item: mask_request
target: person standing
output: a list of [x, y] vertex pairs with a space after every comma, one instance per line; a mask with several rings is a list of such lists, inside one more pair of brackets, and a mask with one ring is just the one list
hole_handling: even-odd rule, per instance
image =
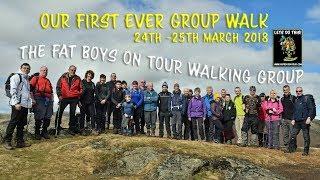
[[182, 116], [182, 121], [184, 125], [184, 130], [183, 137], [184, 135], [184, 140], [189, 140], [190, 137], [193, 137], [193, 134], [191, 132], [192, 126], [191, 128], [191, 123], [188, 119], [188, 112], [187, 114], [188, 109], [188, 105], [192, 97], [192, 94], [189, 93], [191, 89], [185, 88], [183, 91], [183, 95], [185, 106], [184, 104], [185, 111], [184, 109], [184, 114]]
[[121, 83], [122, 88], [126, 95], [129, 94], [130, 94], [130, 89], [128, 87], [127, 82], [123, 80]]
[[[214, 100], [213, 95], [213, 90], [212, 86], [208, 86], [206, 89], [207, 94], [203, 97], [204, 102], [205, 106], [206, 114], [206, 118], [204, 122], [205, 135], [206, 139], [207, 142], [215, 140], [210, 138], [214, 136], [211, 136], [210, 129], [210, 119], [212, 119], [211, 102]], [[215, 131], [214, 129], [213, 132]]]
[[[144, 109], [141, 113], [141, 117], [140, 128], [140, 134], [145, 134], [145, 133], [144, 129], [146, 124], [145, 119], [144, 111], [145, 113]], [[145, 80], [141, 80], [139, 85], [139, 89], [142, 91], [143, 95], [144, 93], [147, 89], [146, 85], [146, 81]], [[144, 101], [142, 105], [144, 108]]]
[[277, 95], [275, 90], [271, 90], [270, 93], [269, 99], [263, 102], [262, 105], [262, 109], [266, 111], [266, 121], [268, 136], [268, 148], [273, 149], [278, 149], [280, 148], [279, 139], [280, 124], [281, 114], [283, 111], [283, 107], [281, 101], [277, 99]]
[[[201, 91], [201, 90], [198, 86], [194, 91], [195, 95], [190, 101], [188, 105], [188, 118], [192, 125], [193, 131], [193, 136], [195, 140], [205, 140], [205, 136], [204, 132], [203, 123], [206, 118], [206, 110], [203, 99], [200, 95]], [[198, 138], [198, 129], [199, 131], [200, 138]]]
[[132, 131], [134, 128], [132, 127], [133, 125], [134, 106], [133, 102], [131, 100], [131, 96], [130, 94], [126, 94], [125, 97], [125, 103], [124, 101], [122, 105], [123, 107], [123, 112], [122, 110], [123, 115], [122, 124], [122, 134], [125, 135], [129, 135], [129, 136], [133, 135], [132, 132]]
[[[115, 104], [112, 102], [111, 97], [110, 95], [109, 98], [107, 101], [107, 124], [106, 129], [109, 129], [111, 121], [111, 115], [112, 115], [115, 108]], [[107, 85], [109, 93], [112, 94], [114, 92], [115, 88], [116, 80], [117, 82], [117, 77], [116, 73], [111, 73], [110, 77], [110, 81], [107, 82]]]
[[256, 90], [255, 86], [251, 86], [249, 90], [250, 90], [250, 94], [246, 96], [245, 97], [244, 101], [245, 107], [245, 112], [246, 112], [244, 121], [242, 129], [242, 138], [243, 142], [242, 142], [241, 146], [247, 146], [248, 144], [248, 132], [250, 128], [251, 130], [251, 141], [250, 145], [253, 146], [257, 146], [257, 142], [258, 124], [258, 116], [259, 108], [261, 107], [261, 103], [260, 99], [258, 95], [256, 95]]
[[293, 126], [289, 144], [289, 147], [285, 152], [293, 153], [296, 149], [296, 139], [301, 129], [303, 133], [304, 143], [304, 150], [302, 155], [304, 156], [308, 156], [309, 155], [310, 143], [310, 124], [312, 120], [314, 117], [313, 113], [315, 109], [313, 108], [315, 108], [312, 103], [310, 95], [309, 97], [303, 94], [303, 90], [301, 86], [296, 88], [296, 93], [297, 97], [294, 103], [294, 108], [293, 119], [291, 122]]
[[125, 93], [121, 87], [121, 81], [117, 80], [115, 84], [115, 88], [112, 93], [111, 100], [114, 105], [115, 105], [115, 109], [113, 111], [113, 125], [114, 125], [113, 129], [113, 133], [116, 134], [121, 133], [122, 115], [122, 104], [125, 100]]
[[210, 141], [212, 141], [216, 143], [222, 143], [222, 134], [223, 128], [222, 121], [223, 115], [221, 101], [220, 97], [221, 98], [219, 93], [215, 93], [214, 96], [213, 100], [210, 102], [211, 110], [210, 110], [212, 114], [211, 118], [209, 120], [210, 130], [209, 128], [210, 136]]
[[174, 138], [179, 140], [182, 139], [182, 114], [184, 114], [185, 106], [184, 108], [185, 104], [184, 99], [180, 89], [178, 83], [175, 83], [174, 86], [174, 90], [172, 94], [171, 102], [172, 120], [172, 128], [173, 136]]
[[107, 102], [110, 96], [111, 96], [110, 92], [106, 83], [106, 76], [103, 74], [101, 74], [100, 77], [99, 82], [97, 82], [96, 87], [96, 107], [97, 121], [97, 125], [98, 133], [100, 134], [106, 131], [106, 118], [107, 106]]
[[233, 130], [233, 127], [236, 116], [236, 111], [235, 106], [232, 100], [231, 101], [231, 96], [230, 94], [226, 94], [225, 99], [225, 103], [223, 109], [223, 114], [222, 123], [224, 128], [223, 132], [224, 138], [223, 138], [225, 143], [230, 144], [232, 144], [232, 139], [236, 138]]
[[[47, 128], [49, 127], [51, 118], [53, 114], [53, 90], [52, 85], [50, 81], [47, 77], [48, 72], [48, 68], [46, 66], [42, 66], [40, 69], [39, 74], [38, 76], [33, 76], [30, 81], [31, 93], [36, 103], [35, 104], [33, 108], [34, 115], [35, 121], [35, 139], [40, 141], [41, 137], [47, 139], [51, 138], [48, 135]], [[42, 129], [40, 133], [40, 131], [41, 127]]]
[[165, 81], [162, 85], [162, 91], [158, 94], [159, 98], [158, 99], [159, 117], [159, 137], [161, 137], [162, 138], [164, 134], [164, 125], [165, 125], [167, 136], [167, 138], [171, 138], [171, 129], [170, 118], [172, 114], [171, 109], [171, 101], [172, 93], [168, 91], [168, 85]]
[[80, 132], [84, 134], [85, 124], [86, 121], [86, 127], [92, 130], [92, 133], [96, 135], [98, 132], [97, 125], [95, 117], [96, 116], [95, 101], [95, 93], [96, 89], [95, 84], [91, 81], [94, 77], [94, 73], [92, 70], [88, 70], [85, 74], [85, 78], [82, 81], [83, 88], [83, 92], [80, 98], [81, 105], [80, 110], [80, 123], [79, 121], [80, 128]]
[[130, 91], [132, 101], [134, 104], [134, 130], [131, 131], [135, 134], [140, 133], [140, 124], [142, 120], [141, 121], [142, 114], [141, 116], [144, 107], [143, 106], [143, 99], [144, 101], [143, 91], [139, 89], [137, 80], [132, 82], [132, 86], [131, 93]]
[[283, 133], [283, 140], [285, 148], [288, 149], [290, 140], [290, 134], [293, 128], [291, 122], [293, 119], [294, 107], [294, 103], [296, 99], [296, 97], [290, 93], [290, 86], [286, 85], [283, 88], [283, 97], [281, 98], [281, 102], [283, 106], [283, 109], [281, 126]]
[[144, 93], [144, 113], [147, 130], [147, 136], [151, 136], [155, 137], [156, 122], [157, 116], [157, 111], [158, 95], [154, 89], [153, 88], [153, 83], [149, 82], [147, 84], [147, 89]]
[[[265, 135], [265, 122], [267, 114], [265, 109], [262, 107], [260, 107], [258, 115], [259, 120], [258, 123], [258, 141], [259, 147], [263, 147], [263, 146], [267, 147], [268, 142], [267, 141], [267, 137]], [[262, 104], [266, 101], [266, 97], [265, 93], [261, 93], [259, 96]]]
[[235, 91], [236, 96], [234, 97], [234, 101], [236, 109], [235, 129], [236, 130], [237, 138], [237, 143], [238, 145], [242, 144], [242, 137], [241, 135], [242, 131], [241, 131], [243, 124], [245, 114], [244, 107], [245, 109], [244, 102], [244, 96], [242, 95], [240, 87], [236, 87], [234, 91]]
[[75, 116], [77, 104], [81, 108], [81, 104], [79, 100], [83, 91], [82, 82], [80, 78], [76, 73], [77, 68], [73, 65], [71, 65], [68, 70], [68, 72], [64, 73], [59, 79], [57, 83], [56, 90], [58, 98], [59, 96], [59, 101], [58, 120], [56, 117], [56, 127], [59, 133], [62, 128], [61, 127], [61, 120], [64, 110], [69, 104], [70, 108], [69, 115], [70, 115], [69, 122], [69, 131], [68, 131], [71, 135], [75, 135], [77, 131], [76, 122], [76, 116]]
[[30, 109], [34, 103], [31, 97], [30, 92], [30, 85], [28, 79], [28, 75], [31, 69], [29, 63], [23, 63], [20, 67], [19, 71], [10, 77], [10, 97], [11, 113], [11, 117], [8, 125], [6, 129], [6, 134], [4, 138], [5, 143], [4, 144], [4, 148], [10, 150], [14, 149], [12, 142], [12, 138], [15, 128], [16, 130], [16, 137], [17, 141], [16, 148], [22, 148], [30, 145], [25, 143], [23, 129], [24, 131], [24, 127], [27, 123], [28, 109]]

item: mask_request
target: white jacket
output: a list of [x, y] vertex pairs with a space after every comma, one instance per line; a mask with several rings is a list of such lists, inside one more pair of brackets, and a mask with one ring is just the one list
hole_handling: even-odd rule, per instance
[[[11, 97], [10, 101], [10, 105], [15, 106], [13, 105], [19, 104], [23, 107], [27, 108], [31, 108], [32, 106], [32, 99], [30, 93], [30, 86], [27, 74], [23, 74], [20, 70], [19, 72], [13, 75], [10, 79], [10, 93], [12, 97]], [[21, 83], [20, 80], [19, 73], [21, 76]]]

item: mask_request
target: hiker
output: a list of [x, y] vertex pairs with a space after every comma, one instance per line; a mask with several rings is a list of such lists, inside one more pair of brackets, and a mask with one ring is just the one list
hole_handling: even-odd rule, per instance
[[184, 114], [185, 108], [185, 104], [183, 96], [178, 83], [175, 83], [174, 85], [174, 89], [172, 93], [171, 103], [172, 119], [172, 128], [173, 138], [178, 140], [182, 139], [182, 114]]
[[184, 130], [183, 137], [184, 135], [184, 140], [189, 140], [190, 136], [193, 141], [193, 135], [191, 131], [192, 129], [191, 123], [188, 119], [188, 112], [187, 114], [188, 109], [188, 105], [192, 97], [193, 92], [192, 89], [185, 88], [183, 91], [183, 96], [185, 105], [184, 106], [185, 109], [183, 114], [182, 117], [182, 121], [184, 125]]
[[96, 93], [95, 91], [96, 97], [96, 109], [97, 127], [98, 133], [100, 134], [106, 131], [106, 118], [107, 106], [107, 102], [109, 98], [111, 95], [108, 87], [106, 83], [106, 75], [102, 74], [100, 76], [99, 82], [96, 83]]
[[81, 103], [79, 101], [81, 95], [83, 90], [82, 86], [82, 82], [80, 78], [76, 73], [77, 68], [73, 65], [71, 65], [68, 70], [68, 72], [64, 73], [59, 79], [57, 83], [56, 88], [57, 95], [59, 99], [58, 118], [56, 118], [56, 122], [55, 122], [58, 134], [62, 128], [61, 125], [61, 120], [63, 113], [65, 109], [68, 105], [70, 106], [69, 117], [70, 115], [69, 122], [69, 128], [68, 130], [69, 134], [74, 135], [78, 132], [78, 130], [76, 126], [77, 125], [75, 113], [76, 113], [76, 109], [77, 105], [81, 107]]
[[230, 94], [226, 94], [225, 99], [225, 103], [223, 107], [223, 117], [222, 119], [223, 129], [224, 127], [223, 132], [224, 139], [223, 141], [228, 144], [232, 144], [232, 139], [236, 138], [235, 137], [235, 135], [233, 129], [234, 122], [236, 118], [236, 110], [234, 102], [231, 100], [231, 96]]
[[203, 98], [205, 105], [206, 114], [206, 118], [204, 122], [205, 135], [206, 139], [207, 142], [212, 141], [215, 139], [211, 139], [210, 132], [210, 119], [212, 118], [211, 105], [210, 106], [212, 100], [214, 100], [213, 95], [213, 90], [212, 86], [208, 86], [206, 89], [207, 94], [203, 97]]
[[162, 85], [162, 91], [158, 94], [159, 98], [158, 99], [159, 117], [159, 137], [162, 138], [164, 134], [164, 124], [166, 129], [167, 138], [171, 138], [171, 130], [170, 117], [172, 116], [171, 105], [171, 101], [172, 93], [168, 91], [168, 85], [165, 81]]
[[[47, 129], [49, 127], [51, 118], [53, 114], [53, 90], [52, 85], [50, 81], [47, 77], [48, 72], [48, 68], [46, 66], [42, 66], [40, 69], [39, 74], [33, 76], [30, 81], [30, 86], [32, 95], [36, 103], [33, 108], [35, 123], [35, 139], [39, 141], [42, 137], [46, 139], [50, 139]], [[40, 133], [40, 131], [41, 127], [42, 129]]]
[[123, 107], [123, 111], [122, 128], [122, 133], [123, 135], [127, 135], [131, 136], [132, 134], [133, 127], [134, 121], [133, 117], [134, 113], [134, 104], [131, 100], [131, 96], [130, 94], [126, 94], [125, 97], [125, 103], [124, 101], [122, 105]]
[[[188, 105], [188, 118], [192, 125], [193, 131], [193, 136], [195, 140], [205, 140], [204, 130], [203, 125], [203, 123], [206, 117], [206, 110], [203, 99], [202, 99], [200, 95], [201, 91], [202, 90], [198, 87], [194, 89], [194, 94], [195, 94], [190, 101]], [[198, 129], [199, 131], [200, 138], [198, 138]]]
[[220, 102], [222, 106], [224, 106], [225, 100], [227, 94], [227, 90], [225, 89], [221, 89], [221, 93]]
[[297, 87], [296, 90], [296, 99], [294, 103], [294, 108], [293, 119], [291, 122], [293, 126], [293, 127], [290, 138], [289, 147], [285, 152], [293, 153], [296, 149], [296, 139], [299, 133], [301, 129], [303, 133], [304, 143], [304, 150], [302, 155], [304, 156], [308, 156], [309, 154], [310, 142], [310, 133], [309, 135], [310, 128], [310, 124], [313, 119], [315, 116], [315, 106], [313, 97], [310, 95], [305, 95], [304, 96], [302, 87]]
[[120, 133], [121, 134], [122, 113], [122, 104], [125, 100], [125, 93], [121, 87], [121, 81], [119, 80], [118, 79], [115, 83], [115, 87], [113, 91], [111, 96], [111, 100], [115, 107], [113, 111], [113, 133], [116, 134]]
[[[115, 108], [115, 106], [111, 99], [111, 96], [109, 96], [109, 99], [107, 101], [107, 122], [106, 129], [109, 129], [110, 128], [111, 118], [111, 113], [112, 115]], [[117, 80], [117, 76], [116, 73], [111, 73], [110, 77], [110, 81], [109, 81], [106, 83], [108, 88], [109, 93], [111, 94], [113, 93], [115, 89], [115, 85]]]
[[294, 103], [296, 99], [296, 97], [290, 93], [290, 86], [286, 85], [284, 86], [283, 87], [283, 97], [281, 98], [281, 102], [283, 106], [283, 110], [282, 117], [281, 126], [283, 133], [283, 140], [285, 148], [288, 149], [289, 145], [290, 138], [290, 134], [292, 130], [293, 126], [292, 126], [291, 122], [293, 119], [294, 107]]
[[221, 121], [222, 121], [223, 116], [222, 111], [221, 98], [219, 93], [215, 93], [213, 99], [210, 103], [210, 110], [212, 115], [211, 116], [209, 120], [210, 130], [209, 128], [210, 134], [210, 141], [212, 141], [216, 143], [222, 143], [222, 136], [223, 126]]
[[[145, 134], [144, 128], [146, 124], [145, 120], [144, 109], [141, 113], [141, 117], [140, 128], [140, 134]], [[146, 83], [146, 81], [145, 80], [141, 80], [139, 86], [139, 88], [142, 92], [143, 93], [147, 90]], [[144, 103], [142, 105], [144, 108]]]
[[234, 102], [236, 110], [235, 128], [237, 136], [237, 143], [238, 145], [242, 144], [242, 139], [241, 135], [242, 131], [241, 131], [243, 124], [245, 114], [244, 109], [244, 96], [242, 95], [240, 87], [236, 87], [234, 90], [234, 91], [236, 95], [234, 98]]
[[150, 136], [155, 137], [156, 122], [157, 116], [157, 111], [158, 95], [153, 88], [153, 84], [152, 82], [148, 82], [147, 85], [147, 89], [144, 93], [144, 113], [147, 130], [147, 136]]
[[[267, 141], [268, 141], [266, 136], [268, 135], [266, 134], [265, 133], [265, 124], [266, 116], [267, 114], [265, 109], [261, 107], [259, 108], [258, 117], [259, 121], [258, 122], [258, 143], [259, 147], [267, 147], [268, 143]], [[261, 103], [262, 104], [263, 104], [267, 97], [266, 97], [265, 93], [261, 93], [259, 96]]]
[[251, 141], [250, 145], [253, 146], [257, 146], [257, 136], [258, 128], [257, 130], [258, 120], [258, 112], [261, 105], [260, 99], [256, 93], [256, 88], [255, 86], [251, 86], [249, 89], [250, 93], [249, 95], [245, 96], [244, 100], [245, 108], [245, 112], [246, 112], [243, 124], [242, 131], [242, 143], [243, 144], [239, 145], [244, 147], [248, 145], [248, 138], [249, 140], [248, 133], [249, 129], [251, 129]]
[[26, 144], [24, 138], [24, 127], [28, 122], [28, 109], [30, 109], [35, 102], [32, 99], [30, 93], [30, 87], [28, 79], [28, 75], [31, 69], [29, 63], [24, 63], [20, 66], [20, 70], [16, 73], [9, 76], [10, 86], [10, 97], [11, 113], [11, 117], [8, 125], [6, 129], [6, 133], [4, 139], [5, 143], [4, 144], [4, 148], [10, 150], [14, 149], [12, 142], [12, 136], [16, 127], [16, 138], [17, 142], [16, 147], [21, 148], [29, 146], [29, 144]]
[[131, 95], [131, 99], [134, 104], [134, 130], [131, 131], [135, 134], [140, 133], [140, 125], [142, 114], [141, 116], [143, 109], [143, 98], [144, 100], [143, 92], [139, 89], [137, 81], [133, 81], [132, 84], [132, 88], [130, 93]]
[[127, 82], [123, 80], [121, 83], [121, 86], [126, 95], [131, 93], [130, 92], [130, 91], [128, 87]]
[[263, 102], [262, 105], [262, 109], [266, 111], [266, 119], [265, 117], [268, 135], [268, 148], [273, 149], [278, 149], [280, 148], [279, 139], [280, 124], [281, 114], [283, 111], [283, 107], [281, 102], [278, 98], [277, 100], [277, 94], [275, 90], [271, 90], [270, 93], [269, 99]]
[[94, 73], [92, 70], [88, 70], [85, 74], [85, 77], [82, 81], [83, 92], [80, 98], [81, 105], [80, 110], [80, 120], [79, 125], [80, 129], [80, 133], [83, 134], [85, 129], [85, 120], [86, 122], [86, 127], [91, 130], [94, 135], [98, 134], [97, 122], [95, 118], [96, 118], [95, 99], [95, 93], [96, 89], [95, 84], [91, 81], [94, 77]]

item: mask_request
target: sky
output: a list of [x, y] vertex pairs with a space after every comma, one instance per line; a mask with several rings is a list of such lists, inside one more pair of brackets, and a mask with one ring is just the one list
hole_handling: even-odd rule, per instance
[[[290, 85], [293, 87], [300, 86], [304, 87], [305, 93], [313, 94], [317, 104], [320, 104], [320, 92], [318, 91], [320, 80], [320, 0], [296, 1], [282, 0], [245, 0], [241, 1], [233, 0], [201, 0], [197, 1], [185, 0], [154, 0], [139, 0], [135, 1], [127, 0], [118, 1], [114, 0], [104, 1], [100, 0], [90, 1], [64, 1], [60, 0], [35, 2], [31, 0], [27, 0], [23, 2], [16, 0], [11, 0], [0, 3], [0, 12], [4, 15], [0, 16], [0, 21], [3, 25], [0, 29], [0, 83], [3, 84], [0, 88], [0, 112], [9, 112], [8, 99], [4, 94], [4, 81], [11, 72], [16, 72], [23, 61], [31, 64], [33, 74], [43, 65], [47, 65], [49, 69], [49, 77], [54, 85], [61, 74], [66, 71], [70, 64], [78, 65], [78, 73], [82, 78], [86, 70], [93, 69], [97, 75], [103, 73], [108, 75], [112, 72], [116, 72], [121, 80], [133, 81], [143, 79], [154, 82], [156, 91], [160, 91], [161, 84], [166, 81], [172, 89], [174, 81], [178, 81], [182, 87], [192, 87], [199, 86], [204, 90], [206, 86], [211, 85], [216, 92], [225, 87], [232, 95], [234, 86], [240, 86], [246, 94], [250, 85], [256, 85], [258, 92], [268, 92], [272, 89], [276, 89], [281, 96], [281, 87], [285, 84], [260, 85], [255, 83], [247, 84], [231, 82], [209, 80], [201, 78], [189, 77], [187, 73], [177, 74], [149, 70], [145, 61], [140, 67], [127, 66], [119, 62], [113, 63], [80, 59], [79, 50], [72, 59], [54, 59], [48, 56], [43, 58], [24, 61], [20, 58], [19, 47], [25, 45], [36, 45], [43, 44], [47, 46], [54, 44], [70, 44], [96, 46], [111, 49], [118, 49], [120, 53], [126, 50], [140, 53], [144, 56], [151, 55], [180, 59], [186, 62], [190, 61], [211, 65], [231, 68], [248, 69], [254, 72], [258, 70], [282, 70], [272, 66], [272, 30], [287, 28], [303, 30], [303, 65], [304, 75], [300, 83]], [[80, 12], [96, 12], [100, 14], [107, 12], [114, 12], [122, 15], [129, 12], [139, 13], [150, 12], [156, 12], [163, 13], [166, 17], [175, 12], [197, 12], [201, 13], [216, 12], [221, 14], [238, 12], [243, 13], [269, 13], [268, 28], [263, 30], [269, 33], [269, 44], [245, 44], [241, 43], [233, 45], [217, 44], [173, 44], [166, 42], [159, 44], [135, 44], [132, 40], [132, 35], [136, 30], [127, 30], [121, 26], [116, 30], [80, 30], [73, 28], [62, 30], [44, 30], [40, 28], [39, 17], [42, 12], [56, 13], [65, 12], [73, 15]], [[167, 26], [160, 31], [164, 36], [169, 34], [173, 31]], [[224, 26], [218, 26], [214, 31], [228, 31]], [[318, 115], [320, 110], [317, 108]]]

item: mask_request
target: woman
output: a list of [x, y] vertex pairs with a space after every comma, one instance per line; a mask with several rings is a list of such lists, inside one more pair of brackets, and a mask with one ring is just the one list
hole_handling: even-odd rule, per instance
[[280, 124], [281, 114], [283, 111], [283, 107], [281, 101], [277, 99], [277, 94], [275, 90], [271, 90], [270, 92], [270, 96], [267, 100], [262, 103], [262, 107], [266, 112], [266, 121], [268, 136], [268, 148], [273, 149], [279, 149], [279, 130]]
[[230, 94], [226, 94], [225, 99], [225, 103], [223, 109], [223, 119], [222, 123], [224, 127], [223, 133], [224, 135], [224, 142], [226, 142], [228, 144], [232, 144], [232, 139], [236, 138], [233, 130], [233, 127], [236, 116], [236, 110], [235, 105], [231, 99], [231, 98]]

